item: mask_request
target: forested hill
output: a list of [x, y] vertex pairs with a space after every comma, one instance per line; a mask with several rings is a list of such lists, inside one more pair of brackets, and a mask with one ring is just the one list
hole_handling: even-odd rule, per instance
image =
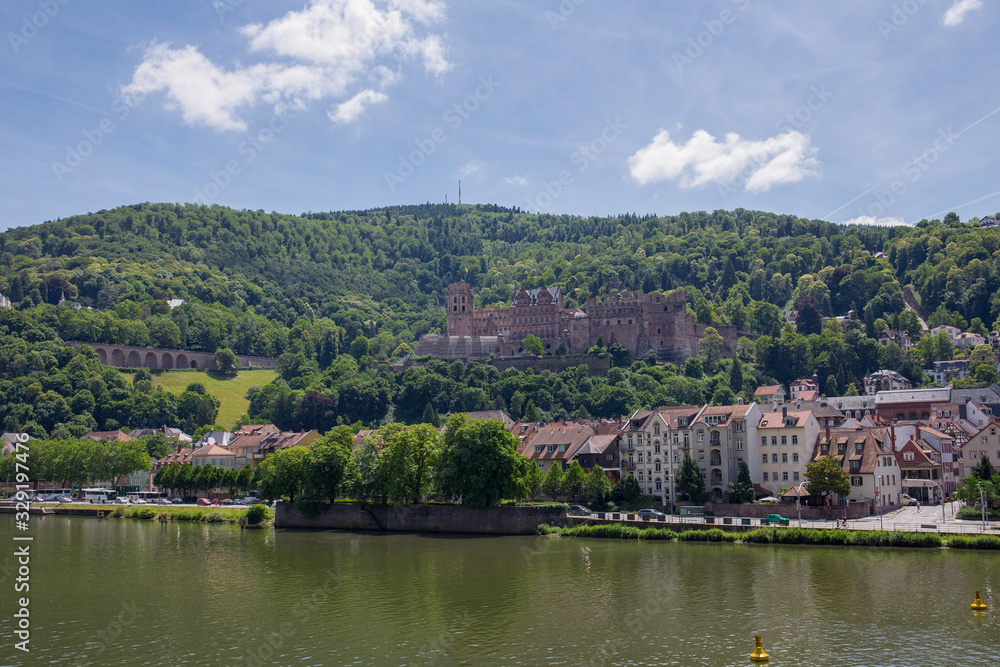
[[[970, 321], [978, 316], [988, 327], [1000, 313], [999, 232], [958, 223], [957, 217], [899, 228], [841, 227], [825, 222], [745, 210], [685, 213], [676, 216], [587, 218], [530, 214], [494, 206], [425, 205], [297, 216], [194, 205], [139, 204], [11, 230], [0, 235], [0, 290], [14, 302], [55, 303], [62, 298], [136, 319], [130, 304], [155, 317], [167, 298], [227, 308], [236, 318], [253, 313], [285, 327], [326, 318], [344, 328], [350, 341], [360, 332], [370, 337], [383, 329], [410, 341], [443, 323], [443, 296], [448, 283], [462, 279], [472, 284], [483, 305], [509, 302], [517, 287], [561, 283], [569, 305], [583, 305], [588, 295], [601, 296], [609, 288], [655, 291], [684, 287], [698, 315], [753, 328], [733, 301], [732, 286], [746, 311], [757, 301], [785, 308], [801, 291], [816, 295], [823, 315], [842, 315], [873, 300], [875, 316], [902, 311], [900, 286], [912, 283], [928, 313], [943, 305]], [[238, 352], [277, 355], [264, 340]], [[180, 340], [180, 345], [205, 350], [212, 341]], [[871, 257], [880, 250], [888, 254], [884, 261]]]
[[[99, 428], [209, 425], [216, 417], [212, 401], [197, 384], [176, 398], [156, 388], [145, 372], [133, 380], [100, 365], [90, 348], [65, 348], [63, 340], [145, 345], [281, 357], [280, 378], [250, 396], [249, 418], [271, 421], [285, 429], [325, 429], [336, 423], [431, 420], [444, 413], [501, 407], [517, 418], [615, 417], [640, 407], [752, 398], [755, 387], [817, 374], [822, 392], [830, 396], [858, 389], [866, 372], [879, 368], [896, 369], [919, 386], [931, 361], [952, 357], [952, 344], [927, 337], [905, 355], [894, 343], [881, 348], [874, 339], [883, 327], [901, 328], [918, 338], [922, 325], [904, 301], [903, 289], [910, 285], [930, 326], [946, 323], [983, 333], [1000, 325], [1000, 230], [961, 223], [954, 214], [907, 228], [843, 228], [829, 223], [748, 210], [685, 213], [675, 216], [586, 218], [529, 214], [493, 206], [428, 205], [296, 216], [214, 207], [138, 204], [0, 233], [0, 291], [13, 302], [13, 309], [0, 309], [0, 419], [5, 430], [59, 438]], [[434, 362], [397, 376], [372, 362], [406, 355], [419, 335], [444, 328], [446, 286], [457, 279], [471, 282], [482, 305], [509, 303], [516, 288], [560, 284], [567, 306], [583, 306], [591, 295], [602, 299], [617, 290], [684, 290], [692, 316], [702, 323], [727, 323], [762, 336], [739, 344], [739, 360], [693, 359], [682, 369], [614, 359], [617, 367], [594, 380], [571, 369], [558, 374], [503, 372], [476, 364]], [[820, 319], [854, 310], [858, 320], [824, 326]], [[783, 311], [796, 308], [797, 329], [785, 328]], [[985, 364], [979, 382], [995, 381], [995, 369]]]

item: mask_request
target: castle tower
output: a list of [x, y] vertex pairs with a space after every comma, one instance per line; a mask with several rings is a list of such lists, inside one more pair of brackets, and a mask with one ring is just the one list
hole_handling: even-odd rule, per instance
[[474, 336], [474, 295], [469, 284], [464, 282], [450, 284], [447, 300], [447, 336]]

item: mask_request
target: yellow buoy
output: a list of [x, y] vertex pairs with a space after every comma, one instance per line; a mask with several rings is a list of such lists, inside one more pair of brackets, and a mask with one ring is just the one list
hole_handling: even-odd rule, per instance
[[755, 662], [765, 662], [769, 660], [769, 655], [763, 651], [762, 640], [760, 636], [755, 636], [755, 649], [750, 655], [750, 659]]
[[980, 591], [975, 591], [975, 600], [971, 604], [971, 608], [974, 610], [979, 611], [987, 609], [987, 605], [983, 601], [981, 597]]

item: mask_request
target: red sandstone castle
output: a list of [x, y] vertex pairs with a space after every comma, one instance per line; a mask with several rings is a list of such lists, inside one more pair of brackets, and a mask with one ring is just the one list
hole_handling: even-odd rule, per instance
[[[548, 354], [583, 354], [601, 338], [606, 346], [620, 342], [635, 359], [654, 353], [660, 362], [679, 362], [697, 354], [699, 340], [703, 337], [707, 325], [694, 323], [687, 314], [684, 292], [679, 291], [668, 295], [625, 292], [610, 296], [600, 303], [593, 297], [588, 299], [586, 312], [576, 308], [564, 308], [559, 286], [518, 291], [510, 307], [475, 308], [475, 296], [469, 284], [462, 282], [450, 284], [447, 300], [447, 336], [427, 335], [420, 340], [416, 353], [451, 359], [482, 359], [494, 355], [505, 357], [523, 354], [523, 339], [531, 333], [541, 339]], [[735, 327], [722, 325], [715, 327], [724, 340], [723, 356], [734, 356], [739, 335]]]

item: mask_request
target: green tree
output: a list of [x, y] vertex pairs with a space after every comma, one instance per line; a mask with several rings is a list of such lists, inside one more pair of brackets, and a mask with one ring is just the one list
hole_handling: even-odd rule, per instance
[[549, 498], [554, 500], [559, 497], [562, 492], [563, 474], [562, 468], [558, 461], [552, 461], [549, 469], [545, 476], [542, 486], [542, 492]]
[[585, 488], [586, 495], [596, 503], [601, 504], [611, 492], [613, 487], [612, 483], [601, 466], [595, 465], [591, 471], [586, 475]]
[[528, 468], [528, 476], [526, 480], [527, 495], [533, 503], [542, 492], [542, 488], [545, 481], [545, 476], [538, 464], [533, 462]]
[[532, 334], [528, 334], [523, 341], [523, 348], [526, 354], [539, 356], [544, 355], [544, 346], [541, 340], [536, 336]]
[[431, 491], [432, 478], [441, 454], [441, 439], [434, 427], [426, 423], [408, 427], [397, 424], [389, 424], [378, 430], [374, 436], [380, 443], [381, 456], [388, 471], [388, 498], [391, 503], [418, 503]]
[[704, 479], [700, 470], [695, 462], [688, 452], [686, 451], [679, 471], [677, 475], [676, 486], [677, 493], [683, 496], [688, 500], [696, 505], [705, 503], [706, 495], [704, 484]]
[[999, 474], [988, 455], [982, 457], [972, 470], [972, 476], [984, 481], [992, 480], [995, 475]]
[[755, 501], [755, 494], [752, 481], [747, 464], [740, 460], [737, 482], [729, 484], [728, 493], [729, 502], [738, 504], [749, 503]]
[[981, 365], [987, 364], [992, 365], [994, 362], [994, 355], [992, 346], [983, 344], [985, 345], [977, 345], [973, 347], [970, 357], [970, 368], [974, 369]]
[[711, 373], [715, 371], [718, 363], [722, 357], [722, 348], [724, 344], [724, 340], [714, 327], [709, 326], [705, 330], [704, 336], [699, 342], [699, 355], [705, 364], [705, 370]]
[[837, 457], [830, 455], [807, 463], [806, 468], [806, 477], [808, 481], [808, 488], [810, 495], [820, 495], [824, 492], [835, 494], [843, 498], [850, 494], [851, 488], [849, 475], [843, 468]]
[[613, 500], [620, 502], [631, 502], [641, 494], [640, 487], [632, 474], [628, 474], [624, 479], [620, 480], [613, 486], [611, 494]]
[[292, 503], [301, 492], [306, 479], [307, 462], [309, 455], [309, 451], [306, 447], [297, 446], [279, 451], [266, 458], [258, 467], [260, 474], [260, 488], [261, 496], [266, 499], [277, 499], [287, 496]]
[[528, 467], [532, 462], [518, 454], [518, 439], [507, 431], [501, 422], [495, 420], [483, 421], [469, 419], [463, 414], [451, 416], [446, 426], [444, 436], [445, 446], [438, 469], [438, 484], [444, 496], [461, 497], [463, 504], [472, 507], [492, 507], [502, 500], [524, 497]]
[[440, 427], [441, 423], [441, 420], [436, 410], [435, 410], [432, 402], [428, 401], [425, 408], [421, 419], [422, 423], [430, 425], [434, 427]]
[[149, 471], [151, 467], [150, 457], [146, 450], [145, 443], [138, 438], [127, 442], [115, 443], [110, 449], [108, 463], [108, 477], [114, 480], [115, 486], [124, 485], [124, 482], [131, 473], [141, 471]]
[[729, 386], [734, 393], [738, 394], [743, 391], [744, 377], [742, 364], [738, 356], [734, 357], [730, 367], [728, 379], [729, 381]]
[[[313, 444], [309, 451], [305, 464], [304, 495], [314, 499], [334, 501], [340, 493], [350, 458], [353, 441], [353, 432], [349, 427], [339, 426], [326, 433], [323, 438]], [[241, 470], [236, 483], [239, 486], [245, 485], [249, 481]]]
[[577, 498], [583, 492], [586, 479], [586, 474], [584, 470], [576, 459], [570, 465], [562, 482], [562, 494], [571, 498]]
[[211, 363], [213, 369], [227, 377], [236, 377], [240, 369], [239, 357], [229, 348], [219, 348], [213, 355]]

